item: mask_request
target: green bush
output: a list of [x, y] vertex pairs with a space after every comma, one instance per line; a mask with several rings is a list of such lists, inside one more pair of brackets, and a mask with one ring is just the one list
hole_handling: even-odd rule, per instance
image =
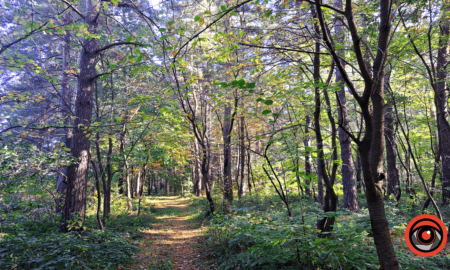
[[121, 264], [125, 264], [131, 261], [133, 253], [137, 249], [129, 242], [133, 240], [129, 233], [112, 233], [107, 231], [103, 232], [96, 230], [88, 230], [80, 233], [74, 232], [65, 234], [54, 232], [48, 233], [44, 233], [39, 236], [30, 234], [22, 230], [20, 232], [7, 234], [0, 241], [0, 269], [112, 269]]
[[[220, 269], [282, 269], [379, 269], [378, 258], [371, 234], [371, 228], [367, 209], [363, 209], [359, 212], [341, 211], [327, 215], [337, 217], [334, 229], [327, 237], [320, 235], [316, 227], [317, 220], [325, 216], [314, 201], [305, 198], [302, 204], [296, 202], [291, 205], [295, 216], [289, 220], [281, 204], [274, 198], [270, 200], [249, 197], [236, 203], [232, 215], [218, 214], [211, 219], [207, 238], [209, 248], [204, 251]], [[428, 258], [414, 256], [404, 245], [396, 245], [396, 254], [402, 269], [450, 269], [450, 258], [444, 255]], [[409, 221], [409, 217], [399, 216], [400, 210], [387, 205], [387, 210], [391, 228], [395, 225], [405, 224]], [[404, 228], [393, 229], [399, 235], [403, 234]]]

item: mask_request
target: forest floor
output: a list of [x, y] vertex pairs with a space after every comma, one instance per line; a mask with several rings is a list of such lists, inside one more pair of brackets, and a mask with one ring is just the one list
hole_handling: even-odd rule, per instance
[[135, 256], [136, 261], [126, 269], [156, 269], [160, 270], [171, 269], [198, 270], [209, 269], [206, 265], [201, 267], [202, 257], [199, 250], [199, 246], [203, 242], [204, 236], [202, 233], [205, 230], [200, 226], [201, 218], [201, 213], [199, 207], [189, 204], [191, 199], [174, 196], [167, 196], [163, 197], [151, 197], [146, 200], [142, 207], [148, 207], [151, 205], [151, 213], [148, 212], [152, 217], [151, 229], [143, 231], [144, 237], [140, 243], [141, 249]]

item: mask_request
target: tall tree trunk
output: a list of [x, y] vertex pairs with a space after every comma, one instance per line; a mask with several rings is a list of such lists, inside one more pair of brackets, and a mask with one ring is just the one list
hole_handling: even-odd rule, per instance
[[119, 190], [118, 192], [121, 196], [122, 195], [124, 194], [124, 190], [123, 186], [124, 182], [123, 174], [119, 176], [118, 182], [118, 186]]
[[[240, 185], [239, 189], [241, 197], [245, 195], [246, 191], [246, 187], [247, 185], [244, 177], [245, 175], [245, 158], [246, 154], [245, 145], [245, 117], [241, 115], [240, 120], [240, 153], [239, 151], [240, 159]], [[244, 106], [243, 101], [240, 106]]]
[[358, 145], [361, 156], [362, 167], [366, 189], [366, 196], [374, 239], [381, 269], [399, 269], [399, 264], [395, 254], [390, 236], [389, 227], [385, 213], [382, 186], [384, 178], [383, 169], [384, 135], [384, 76], [386, 61], [388, 55], [393, 15], [391, 0], [380, 0], [378, 40], [376, 54], [373, 66], [373, 72], [370, 72], [365, 63], [361, 47], [361, 41], [355, 21], [352, 0], [346, 0], [344, 15], [352, 38], [353, 48], [364, 83], [364, 91], [362, 95], [358, 94], [354, 85], [343, 66], [340, 64], [340, 60], [329, 38], [320, 3], [316, 0], [316, 7], [318, 11], [318, 17], [322, 31], [323, 39], [340, 70], [349, 89], [360, 107], [364, 120], [365, 133], [362, 140], [352, 137]]
[[399, 172], [397, 166], [397, 161], [396, 157], [397, 149], [397, 145], [395, 137], [394, 124], [393, 114], [394, 114], [391, 102], [388, 101], [385, 108], [385, 129], [386, 151], [387, 173], [388, 191], [388, 195], [394, 194], [396, 202], [400, 201], [401, 194]]
[[[320, 127], [320, 112], [321, 108], [320, 91], [320, 87], [316, 85], [321, 82], [320, 69], [320, 54], [318, 54], [320, 51], [320, 46], [319, 42], [315, 42], [315, 50], [316, 54], [314, 55], [313, 64], [313, 75], [315, 87], [315, 100], [314, 123], [314, 128], [316, 136], [316, 141], [317, 151], [321, 151], [322, 155], [318, 154], [317, 157], [317, 177], [318, 199], [319, 204], [323, 207], [325, 201], [323, 185], [323, 178], [326, 177], [326, 171], [322, 170], [322, 168], [325, 168], [325, 160], [323, 160], [323, 144], [322, 139]], [[315, 21], [317, 17], [316, 8], [313, 4], [310, 9], [312, 16], [313, 20]], [[314, 29], [316, 38], [320, 37], [320, 29], [316, 21], [314, 24]], [[322, 226], [323, 229], [323, 223]]]
[[[70, 62], [70, 50], [71, 32], [67, 29], [64, 35], [63, 55], [62, 64], [62, 77], [61, 84], [62, 96], [60, 104], [61, 108], [61, 115], [65, 126], [70, 126], [71, 122], [70, 118], [71, 114], [72, 92], [70, 86], [70, 80], [68, 71], [70, 67], [69, 60]], [[61, 172], [64, 175], [58, 174], [57, 181], [57, 187], [58, 197], [56, 201], [56, 212], [59, 213], [62, 211], [63, 207], [64, 196], [66, 195], [67, 183], [67, 179], [63, 175], [67, 176], [67, 169], [62, 167]], [[68, 128], [64, 128], [64, 136], [62, 141], [67, 149], [71, 147], [71, 130]], [[67, 23], [70, 21], [70, 14], [69, 12], [64, 15], [64, 22]]]
[[166, 195], [170, 195], [170, 178], [168, 177], [166, 177], [165, 185]]
[[201, 179], [201, 175], [200, 170], [201, 170], [200, 166], [199, 157], [198, 159], [199, 151], [198, 142], [196, 138], [194, 138], [194, 168], [193, 166], [194, 174], [194, 194], [197, 196], [201, 196], [201, 184], [202, 180]]
[[311, 130], [311, 118], [309, 114], [307, 114], [305, 118], [305, 137], [304, 141], [305, 149], [305, 175], [306, 173], [305, 182], [305, 192], [308, 196], [312, 197], [311, 190], [311, 180], [310, 176], [312, 173], [312, 169], [311, 150], [312, 150], [311, 143], [311, 138], [310, 134]]
[[147, 194], [148, 196], [152, 195], [153, 181], [153, 173], [151, 173], [148, 179], [147, 190]]
[[120, 146], [120, 151], [121, 151], [124, 162], [123, 167], [124, 165], [123, 171], [125, 178], [126, 187], [127, 201], [127, 206], [129, 210], [132, 210], [132, 205], [131, 198], [132, 200], [131, 193], [131, 187], [130, 174], [129, 169], [128, 158], [125, 151], [126, 148], [125, 145], [126, 123], [123, 123], [122, 134], [121, 132], [120, 141], [121, 141]]
[[99, 176], [96, 168], [96, 164], [91, 159], [91, 164], [94, 172], [95, 180], [95, 188], [97, 191], [97, 207], [96, 216], [99, 227], [101, 231], [104, 231], [104, 227], [102, 222], [100, 212], [101, 204], [101, 200], [100, 181], [100, 176]]
[[[113, 145], [112, 140], [113, 132], [112, 127], [109, 132], [108, 144], [107, 161], [106, 167], [107, 175], [106, 190], [104, 190], [104, 202], [103, 217], [104, 223], [110, 217], [111, 207], [111, 197], [113, 172], [112, 165], [112, 155]], [[112, 124], [114, 115], [114, 89], [113, 76], [111, 73], [111, 104], [112, 102], [110, 120]]]
[[450, 0], [444, 0], [442, 4], [442, 14], [440, 24], [439, 26], [440, 30], [439, 45], [437, 61], [437, 80], [435, 84], [436, 86], [435, 100], [437, 111], [439, 138], [442, 168], [441, 170], [442, 192], [443, 205], [450, 205], [450, 126], [447, 117], [448, 117], [447, 86], [447, 66], [450, 59], [448, 50], [450, 29]]
[[113, 175], [112, 168], [112, 159], [111, 161], [112, 155], [112, 150], [113, 146], [111, 137], [109, 137], [108, 140], [108, 145], [107, 162], [106, 167], [107, 173], [107, 177], [106, 186], [104, 192], [104, 196], [103, 219], [105, 223], [107, 218], [109, 218], [111, 209], [111, 188]]
[[[322, 176], [318, 180], [318, 184], [324, 183], [326, 188], [326, 194], [324, 199], [323, 194], [323, 187], [319, 185], [319, 202], [322, 202], [324, 212], [336, 212], [337, 206], [337, 196], [333, 188], [335, 175], [336, 175], [337, 163], [333, 163], [333, 169], [331, 179], [328, 175], [326, 170], [323, 145], [323, 139], [321, 129], [321, 121], [320, 117], [321, 111], [321, 95], [320, 93], [322, 90], [319, 84], [322, 83], [320, 72], [320, 43], [317, 41], [315, 45], [315, 51], [313, 63], [314, 69], [313, 73], [315, 93], [314, 127], [316, 136], [317, 150], [318, 151], [317, 158], [317, 167], [318, 175]], [[335, 218], [331, 217], [329, 218], [325, 218], [318, 221], [317, 228], [325, 232], [331, 231], [335, 221]], [[328, 109], [328, 116], [332, 126], [333, 159], [337, 160], [336, 143], [336, 131], [334, 119]], [[319, 24], [315, 22], [315, 32], [318, 38], [320, 35], [320, 31]], [[314, 20], [318, 15], [314, 6], [311, 6], [311, 10]], [[325, 89], [324, 94], [328, 106], [330, 106], [330, 102]]]
[[217, 155], [213, 155], [212, 158], [210, 169], [209, 181], [210, 185], [210, 192], [212, 195], [215, 187], [216, 177], [216, 171], [218, 160], [218, 159]]
[[[234, 169], [235, 167], [234, 173], [234, 177], [236, 186], [236, 190], [238, 194], [238, 198], [240, 198], [241, 194], [240, 193], [240, 185], [239, 178], [240, 164], [239, 159], [240, 161], [240, 156], [239, 151], [240, 153], [240, 149], [239, 145], [237, 145], [234, 157], [234, 165], [235, 163]], [[239, 135], [236, 136], [239, 137]]]
[[231, 123], [231, 107], [229, 103], [225, 104], [223, 126], [222, 134], [223, 136], [224, 164], [223, 168], [224, 186], [224, 207], [225, 207], [224, 211], [229, 214], [233, 199], [232, 182], [232, 162], [231, 139], [231, 132], [232, 128]]
[[[136, 194], [138, 198], [138, 209], [137, 216], [141, 215], [140, 214], [141, 206], [141, 175], [141, 170], [138, 171], [138, 172], [136, 188]], [[145, 177], [144, 180], [145, 182]]]
[[[96, 66], [98, 55], [97, 51], [99, 46], [97, 37], [96, 38], [84, 39], [80, 57], [77, 98], [76, 97], [75, 110], [74, 133], [71, 148], [71, 155], [78, 160], [69, 166], [67, 171], [68, 177], [67, 181], [68, 183], [64, 207], [60, 229], [60, 231], [65, 232], [69, 231], [68, 225], [68, 221], [77, 218], [83, 226], [85, 220], [86, 202], [87, 183], [90, 155], [90, 140], [83, 131], [87, 131], [91, 124], [93, 101], [93, 96], [95, 84]], [[92, 0], [86, 0], [86, 10], [84, 23], [88, 26], [87, 31], [93, 35], [98, 35], [98, 20]]]
[[356, 156], [357, 160], [356, 165], [356, 175], [357, 183], [359, 183], [357, 186], [358, 191], [361, 193], [361, 190], [364, 189], [364, 193], [365, 193], [364, 180], [363, 182], [362, 173], [362, 165], [359, 151], [356, 151]]
[[[359, 205], [357, 200], [356, 177], [355, 179], [353, 156], [352, 157], [351, 139], [342, 128], [339, 128], [339, 139], [341, 151], [341, 159], [343, 163], [341, 167], [342, 179], [344, 194], [344, 208], [354, 211], [359, 210]], [[338, 109], [339, 123], [347, 130], [349, 130], [349, 123], [346, 100], [344, 82], [342, 75], [338, 67], [336, 69], [336, 83], [340, 89], [337, 93], [338, 103]], [[344, 43], [344, 28], [342, 18], [336, 18], [335, 27], [335, 31], [337, 36], [336, 43]], [[342, 0], [335, 0], [335, 7], [342, 10], [343, 7]], [[341, 57], [344, 57], [344, 52], [340, 49], [337, 54]], [[346, 63], [341, 59], [341, 66]]]

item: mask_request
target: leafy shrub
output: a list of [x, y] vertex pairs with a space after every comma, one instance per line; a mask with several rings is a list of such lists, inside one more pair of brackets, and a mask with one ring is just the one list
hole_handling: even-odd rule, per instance
[[[316, 225], [317, 220], [325, 216], [314, 201], [306, 200], [301, 204], [296, 202], [291, 205], [295, 214], [292, 220], [288, 218], [282, 206], [276, 200], [270, 201], [262, 201], [257, 198], [248, 198], [235, 204], [237, 207], [233, 209], [233, 215], [218, 214], [210, 220], [210, 226], [207, 237], [208, 245], [206, 253], [220, 269], [296, 269], [379, 269], [377, 253], [371, 235], [371, 228], [367, 209], [363, 209], [358, 213], [352, 213], [348, 211], [340, 211], [327, 215], [336, 217], [335, 229], [326, 237], [319, 235]], [[395, 248], [402, 269], [450, 269], [450, 258], [444, 255], [431, 258], [426, 258], [415, 256], [403, 245], [403, 241], [397, 241]], [[395, 209], [388, 204], [388, 217], [392, 228], [397, 225], [393, 232], [401, 236], [404, 232], [404, 228], [409, 220], [409, 216], [398, 216], [399, 209]]]
[[97, 230], [83, 231], [82, 233], [74, 232], [63, 234], [55, 232], [42, 234], [38, 236], [32, 234], [28, 234], [22, 230], [21, 232], [7, 234], [0, 242], [0, 269], [110, 269], [116, 268], [120, 264], [126, 264], [131, 260], [133, 254], [136, 249], [130, 242], [132, 239], [129, 233], [112, 233], [107, 231], [103, 232]]

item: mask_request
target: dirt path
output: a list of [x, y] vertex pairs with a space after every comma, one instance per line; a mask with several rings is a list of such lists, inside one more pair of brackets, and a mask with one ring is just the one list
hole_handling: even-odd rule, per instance
[[157, 269], [161, 270], [166, 269], [201, 270], [209, 268], [197, 267], [197, 259], [202, 258], [197, 248], [197, 244], [203, 240], [202, 228], [198, 226], [198, 222], [195, 218], [198, 213], [197, 208], [188, 206], [189, 199], [181, 199], [177, 197], [159, 197], [157, 200], [148, 200], [154, 207], [153, 213], [155, 220], [150, 230], [144, 232], [145, 241], [140, 245], [144, 248], [139, 255], [137, 253], [138, 265], [135, 269]]

